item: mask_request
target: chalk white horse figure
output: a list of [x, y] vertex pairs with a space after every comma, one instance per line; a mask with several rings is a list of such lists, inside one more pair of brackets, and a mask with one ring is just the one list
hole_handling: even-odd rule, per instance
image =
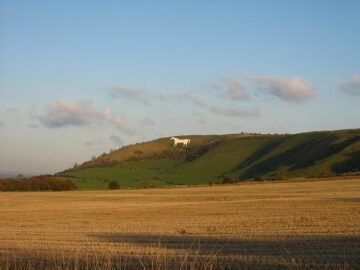
[[183, 147], [187, 147], [187, 146], [190, 142], [192, 140], [188, 139], [179, 139], [175, 137], [172, 137], [169, 139], [174, 141], [174, 143], [173, 147], [176, 147], [178, 143], [179, 144], [183, 144]]

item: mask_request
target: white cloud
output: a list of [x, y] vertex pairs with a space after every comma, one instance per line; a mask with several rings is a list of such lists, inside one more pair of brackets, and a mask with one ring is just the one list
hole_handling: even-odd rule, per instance
[[249, 98], [249, 96], [244, 86], [238, 82], [234, 80], [230, 79], [225, 79], [224, 82], [226, 86], [227, 90], [222, 96], [225, 97], [229, 98], [233, 100], [239, 101], [248, 100]]
[[354, 76], [348, 81], [344, 82], [339, 85], [340, 90], [347, 94], [354, 96], [360, 96], [360, 75], [356, 76]]
[[69, 126], [83, 126], [88, 125], [95, 121], [99, 121], [102, 117], [101, 113], [97, 112], [93, 106], [91, 102], [86, 102], [72, 103], [64, 101], [57, 101], [47, 106], [45, 110], [45, 114], [38, 117], [39, 120], [42, 125], [49, 128], [57, 128]]
[[121, 131], [127, 134], [133, 134], [133, 132], [127, 125], [123, 117], [118, 115], [114, 115], [111, 108], [106, 108], [103, 113], [96, 110], [91, 102], [83, 102], [73, 103], [65, 101], [58, 101], [46, 106], [44, 115], [38, 115], [37, 118], [42, 125], [48, 128], [59, 128], [71, 126], [79, 126], [77, 127], [92, 125], [98, 123], [102, 123], [106, 122], [110, 123], [114, 125]]
[[314, 87], [309, 82], [304, 79], [300, 77], [289, 77], [291, 78], [284, 77], [262, 76], [256, 76], [248, 78], [252, 81], [257, 85], [259, 91], [268, 94], [276, 96], [283, 100], [290, 102], [299, 102], [304, 101], [313, 97], [316, 95], [316, 91]]

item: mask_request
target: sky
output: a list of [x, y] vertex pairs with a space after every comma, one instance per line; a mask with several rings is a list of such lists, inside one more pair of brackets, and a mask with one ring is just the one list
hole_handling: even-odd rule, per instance
[[294, 133], [310, 131], [360, 128], [360, 1], [286, 1], [274, 0], [230, 1], [189, 1], [84, 1], [37, 1], [1, 0], [0, 5], [0, 171], [12, 171], [22, 173], [55, 173], [109, 151], [126, 145], [150, 140], [161, 137], [195, 134], [221, 134], [246, 132], [269, 133]]

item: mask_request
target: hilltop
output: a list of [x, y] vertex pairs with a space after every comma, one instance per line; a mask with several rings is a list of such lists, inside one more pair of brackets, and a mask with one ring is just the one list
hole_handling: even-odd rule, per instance
[[231, 181], [256, 180], [273, 180], [300, 177], [326, 177], [360, 172], [360, 128], [351, 130], [325, 131], [281, 135], [273, 134], [239, 134], [217, 135], [199, 135], [179, 136], [179, 138], [190, 138], [192, 143], [186, 148], [178, 147], [174, 149], [168, 137], [146, 142], [126, 146], [93, 159], [73, 168], [56, 174], [56, 176], [74, 181], [82, 189], [100, 189], [107, 188], [108, 182], [114, 180], [118, 181], [121, 187], [149, 187], [214, 183], [222, 182], [224, 178]]

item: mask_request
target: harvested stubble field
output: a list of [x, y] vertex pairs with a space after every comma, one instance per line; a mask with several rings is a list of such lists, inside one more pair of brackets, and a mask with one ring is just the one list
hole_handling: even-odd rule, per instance
[[263, 183], [247, 183], [235, 185], [167, 189], [61, 192], [17, 192], [0, 194], [0, 261], [3, 269], [207, 269], [269, 269], [288, 268], [301, 269], [305, 268], [320, 269], [359, 269], [360, 261], [360, 179], [340, 179], [334, 180]]

